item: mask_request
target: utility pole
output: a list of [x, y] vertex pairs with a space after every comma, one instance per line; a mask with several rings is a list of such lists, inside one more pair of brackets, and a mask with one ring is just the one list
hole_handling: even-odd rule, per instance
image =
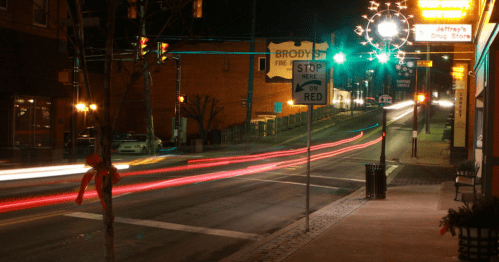
[[412, 158], [417, 158], [417, 106], [418, 80], [418, 66], [416, 66], [415, 81], [415, 85], [414, 102], [413, 121], [413, 133], [412, 138], [413, 136], [412, 143]]
[[251, 136], [251, 128], [252, 106], [253, 84], [254, 64], [254, 60], [255, 38], [255, 30], [256, 24], [255, 26], [256, 14], [256, 0], [253, 0], [252, 15], [251, 37], [250, 44], [249, 68], [248, 87], [247, 102], [246, 106], [247, 106], [246, 122], [245, 131], [247, 138], [247, 145], [246, 150], [250, 152]]
[[382, 125], [382, 146], [380, 160], [380, 164], [384, 165], [385, 163], [385, 153], [386, 135], [386, 122], [387, 110], [384, 106], [383, 108]]
[[[77, 153], [76, 146], [77, 134], [76, 136], [77, 130], [77, 113], [76, 106], [79, 101], [79, 49], [77, 45], [75, 45], [75, 52], [73, 60], [73, 64], [72, 85], [73, 85], [72, 92], [73, 92], [72, 97], [71, 120], [71, 130], [70, 134], [71, 140], [71, 157], [69, 158], [71, 163], [77, 163]], [[80, 27], [76, 22], [75, 25], [76, 29], [75, 31], [79, 34]]]
[[[146, 114], [146, 119], [148, 139], [148, 147], [150, 155], [155, 155], [156, 149], [154, 145], [154, 137], [155, 139], [154, 130], [153, 119], [152, 115], [151, 96], [151, 86], [149, 66], [148, 59], [148, 53], [144, 54], [143, 61], [143, 66], [144, 72], [143, 70], [144, 86], [144, 95]], [[140, 7], [141, 31], [140, 36], [146, 36], [145, 21], [145, 6], [144, 0], [142, 0]]]
[[180, 95], [180, 84], [181, 70], [180, 55], [176, 55], [176, 56], [172, 58], [176, 61], [177, 70], [176, 91], [175, 113], [175, 126], [174, 133], [177, 150], [179, 150], [181, 142], [180, 135], [182, 132], [182, 130], [178, 130], [181, 128], [180, 121], [180, 103], [179, 99]]

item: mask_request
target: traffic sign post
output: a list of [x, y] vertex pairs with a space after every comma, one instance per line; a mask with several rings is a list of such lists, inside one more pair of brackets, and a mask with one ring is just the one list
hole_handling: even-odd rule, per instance
[[294, 104], [301, 105], [327, 105], [327, 73], [326, 75], [327, 63], [323, 60], [306, 60], [304, 61], [293, 61], [293, 74], [292, 95]]
[[[293, 61], [293, 70], [292, 95], [294, 104], [301, 105], [308, 105], [308, 122], [307, 145], [307, 175], [306, 198], [306, 232], [309, 232], [309, 218], [310, 174], [310, 157], [311, 135], [312, 111], [314, 105], [327, 105], [327, 63], [323, 60], [317, 60], [312, 60]], [[315, 53], [315, 46], [312, 53]]]
[[274, 113], [276, 113], [275, 128], [275, 138], [277, 141], [278, 125], [278, 117], [279, 113], [282, 113], [282, 102], [274, 102]]

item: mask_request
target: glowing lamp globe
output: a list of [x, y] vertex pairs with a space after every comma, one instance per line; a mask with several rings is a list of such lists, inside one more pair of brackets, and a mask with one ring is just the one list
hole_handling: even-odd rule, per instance
[[397, 35], [398, 34], [398, 30], [397, 26], [394, 22], [390, 21], [384, 21], [378, 25], [378, 31], [380, 35], [381, 36], [385, 38], [391, 38]]

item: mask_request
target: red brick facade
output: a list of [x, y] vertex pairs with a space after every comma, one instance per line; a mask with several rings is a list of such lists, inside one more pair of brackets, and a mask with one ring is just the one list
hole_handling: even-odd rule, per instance
[[[211, 126], [211, 130], [222, 129], [235, 125], [244, 125], [246, 118], [246, 109], [242, 105], [242, 101], [248, 97], [249, 59], [250, 42], [241, 41], [226, 41], [224, 42], [209, 42], [183, 46], [180, 51], [200, 51], [193, 54], [181, 54], [181, 93], [193, 98], [195, 94], [208, 95], [216, 98], [224, 108], [215, 118]], [[261, 115], [273, 115], [274, 102], [283, 102], [282, 114], [278, 116], [285, 116], [306, 110], [305, 106], [291, 106], [286, 103], [292, 99], [291, 83], [266, 83], [266, 71], [259, 71], [260, 59], [266, 57], [266, 40], [258, 39], [255, 45], [252, 120]], [[176, 61], [169, 58], [164, 65], [153, 64], [151, 68], [153, 116], [156, 135], [163, 139], [170, 139], [171, 133], [171, 120], [174, 116], [176, 91]], [[143, 99], [143, 81], [140, 81], [133, 89], [127, 97], [116, 128], [118, 132], [134, 131], [138, 133], [144, 133], [146, 129], [145, 118], [145, 109]], [[129, 79], [122, 71], [113, 77], [113, 106], [117, 105], [123, 92], [123, 87]], [[188, 119], [188, 135], [198, 134], [197, 124], [194, 120]], [[219, 54], [207, 54], [203, 51], [218, 51]], [[124, 66], [130, 66], [132, 62], [125, 62]], [[236, 54], [239, 52], [247, 52], [243, 54]]]

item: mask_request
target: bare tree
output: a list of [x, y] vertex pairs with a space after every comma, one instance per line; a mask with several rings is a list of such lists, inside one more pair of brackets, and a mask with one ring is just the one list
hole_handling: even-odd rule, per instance
[[[181, 115], [195, 120], [197, 121], [199, 130], [199, 134], [204, 144], [205, 144], [210, 128], [212, 122], [216, 115], [222, 111], [224, 107], [219, 105], [219, 100], [215, 99], [215, 98], [208, 95], [203, 96], [196, 94], [194, 98], [190, 98], [187, 102], [182, 103], [181, 110]], [[208, 118], [206, 122], [206, 117]]]
[[[157, 65], [150, 52], [144, 58], [139, 59], [139, 45], [135, 44], [134, 50], [120, 50], [115, 38], [116, 11], [119, 4], [117, 0], [109, 0], [97, 3], [106, 11], [101, 15], [106, 20], [106, 27], [97, 29], [105, 38], [104, 52], [102, 56], [103, 66], [103, 80], [102, 101], [103, 109], [100, 116], [94, 112], [90, 112], [96, 132], [96, 153], [102, 156], [103, 163], [108, 170], [112, 168], [111, 151], [111, 146], [114, 130], [127, 95], [132, 87], [137, 86], [142, 79], [144, 83], [146, 108], [150, 109], [151, 99], [150, 95], [151, 85], [149, 79], [150, 75], [149, 71], [151, 66]], [[182, 25], [184, 20], [182, 11], [191, 1], [172, 0], [167, 2], [155, 11], [146, 11], [149, 6], [149, 0], [127, 1], [130, 8], [140, 15], [138, 27], [132, 41], [137, 42], [139, 36], [145, 36], [145, 21], [160, 12], [168, 12], [168, 16], [160, 28], [154, 32], [155, 38], [149, 46], [155, 46], [160, 36], [178, 20]], [[80, 59], [80, 69], [83, 74], [83, 88], [89, 101], [96, 102], [96, 98], [92, 95], [86, 56], [85, 51], [88, 44], [84, 38], [85, 33], [82, 5], [82, 0], [67, 0], [70, 17], [73, 21], [73, 35], [68, 35], [68, 39], [75, 49], [79, 51], [73, 59]], [[103, 212], [106, 254], [106, 261], [115, 262], [114, 237], [114, 218], [112, 202], [112, 180], [111, 175], [106, 175], [103, 180], [102, 195], [105, 207]], [[113, 120], [111, 116], [111, 88], [114, 86], [112, 82], [112, 68], [118, 54], [123, 57], [120, 62], [129, 64], [124, 67], [128, 79], [124, 87], [124, 92]], [[152, 121], [152, 110], [146, 110], [148, 134], [154, 138], [154, 133], [148, 131], [153, 130]], [[102, 136], [102, 149], [99, 140]], [[183, 44], [180, 40], [177, 45]], [[136, 12], [138, 7], [141, 12]]]

